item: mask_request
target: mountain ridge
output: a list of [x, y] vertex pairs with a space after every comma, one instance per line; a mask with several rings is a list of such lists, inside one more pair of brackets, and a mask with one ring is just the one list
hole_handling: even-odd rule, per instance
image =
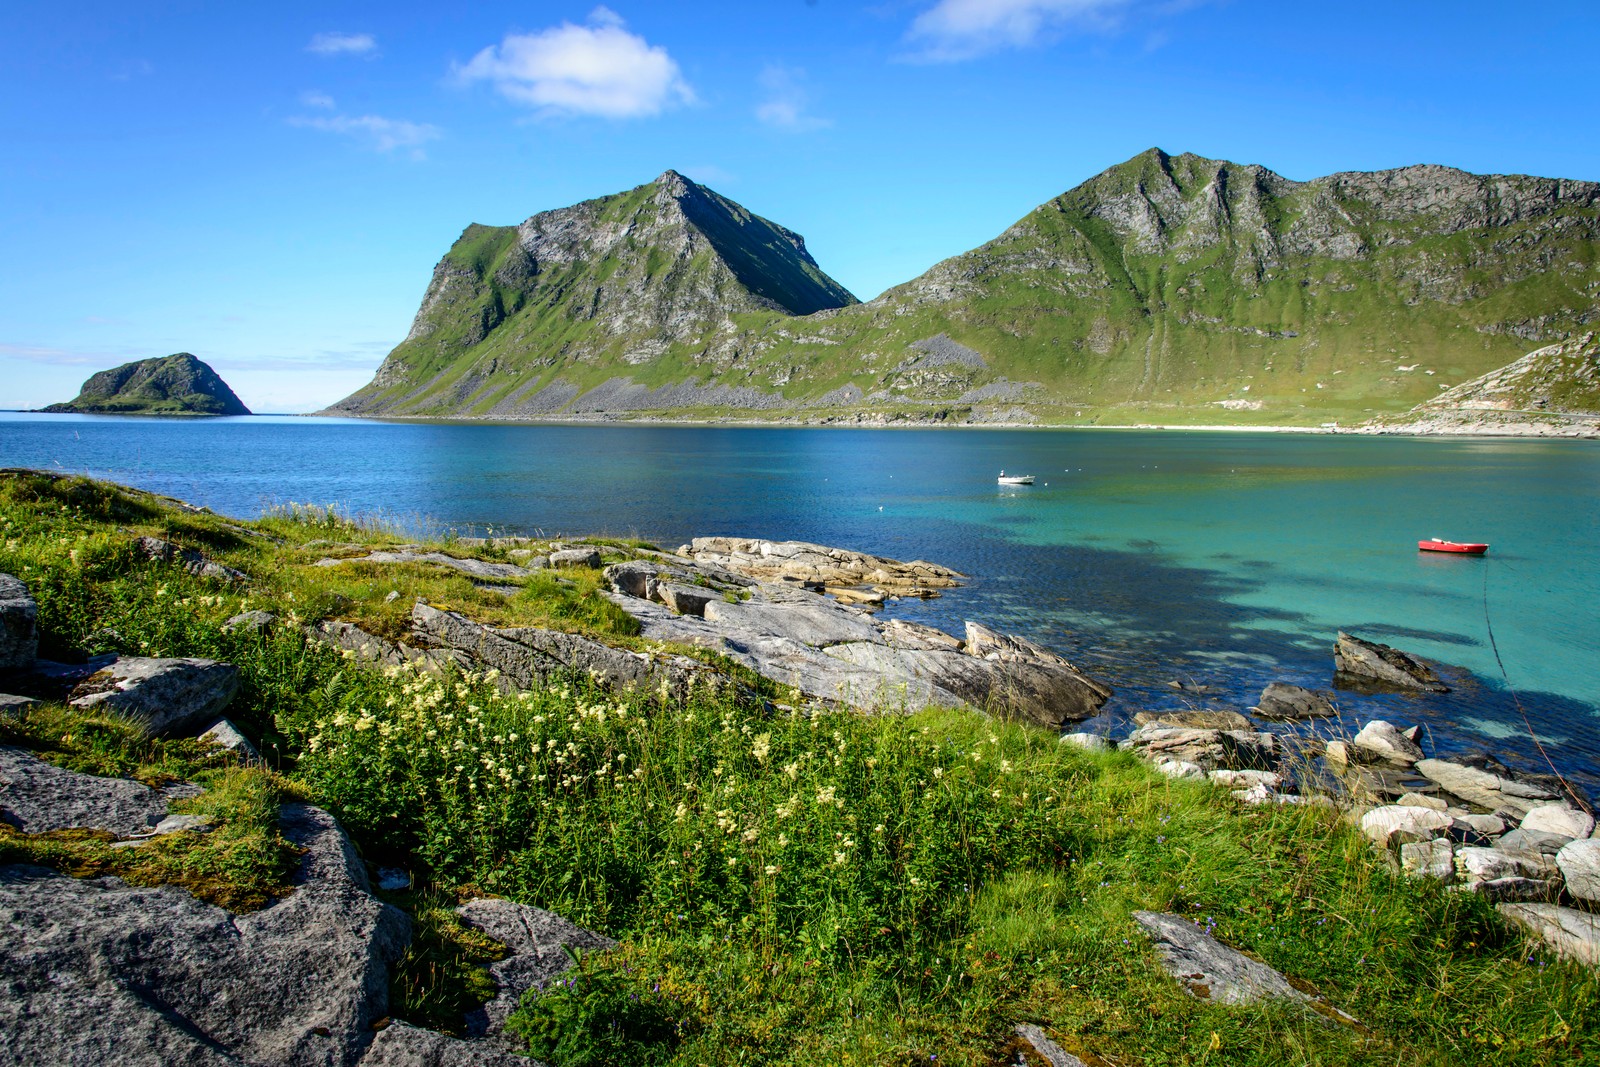
[[[419, 325], [441, 309], [426, 299], [411, 333], [368, 388], [332, 409], [342, 413], [442, 415], [497, 418], [752, 413], [760, 417], [824, 421], [876, 413], [918, 421], [1114, 421], [1125, 415], [1176, 422], [1317, 422], [1402, 412], [1429, 398], [1431, 391], [1507, 364], [1536, 342], [1562, 341], [1600, 317], [1600, 183], [1516, 175], [1478, 175], [1434, 164], [1293, 181], [1264, 167], [1150, 149], [1039, 205], [991, 241], [945, 260], [863, 305], [838, 287], [831, 303], [804, 314], [745, 285], [720, 254], [721, 283], [684, 302], [672, 276], [639, 269], [667, 257], [659, 231], [634, 228], [635, 244], [604, 228], [622, 200], [702, 195], [726, 217], [750, 216], [778, 237], [740, 243], [749, 277], [771, 276], [788, 231], [669, 171], [645, 187], [531, 217], [501, 249], [536, 247], [546, 223], [577, 227], [562, 244], [591, 276], [620, 274], [634, 287], [621, 309], [562, 296], [532, 315], [519, 303], [519, 328], [487, 339], [505, 317], [446, 316], [439, 326], [477, 354], [453, 370], [467, 388], [442, 388], [452, 371], [435, 360], [428, 380], [408, 363]], [[798, 241], [792, 262], [825, 278]], [[954, 361], [934, 356], [945, 344], [970, 354]], [[1397, 371], [1405, 363], [1426, 364], [1428, 376]]]

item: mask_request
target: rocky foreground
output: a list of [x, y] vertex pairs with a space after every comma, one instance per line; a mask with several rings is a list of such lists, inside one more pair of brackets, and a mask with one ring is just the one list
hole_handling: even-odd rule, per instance
[[[523, 1063], [501, 1031], [524, 992], [545, 986], [570, 964], [565, 947], [604, 949], [610, 941], [538, 909], [491, 898], [461, 904], [458, 915], [509, 950], [490, 970], [499, 992], [456, 1038], [388, 1019], [388, 976], [411, 937], [410, 919], [373, 893], [374, 877], [328, 812], [291, 802], [280, 811], [282, 834], [301, 852], [290, 893], [257, 912], [236, 915], [171, 886], [144, 887], [17, 864], [0, 866], [0, 1050], [10, 1062], [343, 1065], [411, 1067]], [[799, 706], [884, 712], [942, 703], [1056, 728], [1094, 715], [1111, 692], [1047, 649], [969, 622], [963, 638], [875, 615], [867, 608], [895, 597], [936, 595], [963, 580], [947, 568], [798, 543], [704, 537], [669, 554], [578, 544], [536, 550], [516, 541], [514, 564], [401, 547], [326, 558], [324, 565], [430, 563], [494, 587], [558, 567], [602, 567], [610, 600], [640, 622], [645, 648], [621, 647], [580, 635], [532, 627], [496, 628], [418, 601], [408, 638], [388, 641], [346, 622], [321, 621], [305, 633], [375, 663], [420, 662], [431, 669], [487, 672], [515, 691], [579, 672], [613, 689], [733, 689], [749, 699], [771, 701], [687, 650], [708, 649], [784, 687]], [[1066, 734], [1062, 743], [1132, 750], [1169, 778], [1207, 780], [1245, 805], [1336, 805], [1403, 873], [1482, 895], [1560, 954], [1600, 966], [1600, 839], [1588, 800], [1555, 778], [1518, 773], [1489, 759], [1428, 759], [1417, 731], [1377, 720], [1335, 740], [1303, 726], [1337, 714], [1327, 694], [1274, 683], [1251, 711], [1138, 715], [1138, 729], [1119, 742], [1094, 734]], [[0, 684], [80, 707], [112, 706], [152, 737], [209, 736], [247, 765], [260, 758], [224, 715], [240, 686], [235, 667], [206, 659], [116, 656], [72, 666], [38, 660], [38, 610], [25, 583], [0, 574]], [[162, 789], [62, 769], [18, 748], [0, 748], [0, 819], [19, 834], [96, 830], [135, 850], [169, 834], [206, 833], [205, 824], [168, 808], [198, 788], [184, 783]], [[1140, 912], [1133, 916], [1168, 971], [1194, 996], [1229, 1005], [1276, 998], [1305, 1004], [1334, 1020], [1349, 1018], [1181, 915]], [[1402, 651], [1340, 633], [1333, 664], [1340, 673], [1425, 694], [1443, 687], [1428, 665]], [[250, 578], [167, 543], [139, 544], [150, 559], [225, 583]], [[1050, 1063], [1083, 1063], [1027, 1023], [1016, 1035]], [[293, 624], [262, 611], [237, 615], [228, 625], [261, 629]], [[33, 698], [0, 696], [0, 714], [23, 715]]]

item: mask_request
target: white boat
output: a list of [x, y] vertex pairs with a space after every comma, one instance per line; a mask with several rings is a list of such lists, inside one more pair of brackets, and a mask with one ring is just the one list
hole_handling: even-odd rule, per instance
[[1031, 475], [1007, 475], [1001, 469], [998, 479], [998, 484], [1007, 485], [1033, 485], [1035, 478]]

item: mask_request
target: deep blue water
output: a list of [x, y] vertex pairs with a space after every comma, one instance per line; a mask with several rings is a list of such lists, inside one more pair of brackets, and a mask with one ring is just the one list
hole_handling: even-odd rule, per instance
[[[1450, 664], [1455, 692], [1431, 698], [1342, 696], [1349, 715], [1425, 723], [1438, 748], [1484, 747], [1539, 765], [1530, 727], [1560, 768], [1600, 785], [1600, 442], [1375, 438], [1175, 431], [978, 431], [416, 423], [274, 417], [186, 420], [0, 414], [0, 464], [89, 473], [201, 503], [228, 514], [252, 517], [276, 502], [331, 503], [434, 531], [639, 535], [671, 548], [695, 535], [729, 534], [807, 540], [950, 565], [973, 579], [938, 600], [893, 604], [888, 611], [959, 632], [966, 617], [1021, 633], [1061, 651], [1118, 688], [1109, 714], [1185, 706], [1248, 707], [1269, 680], [1328, 687], [1334, 631], [1344, 629]], [[1418, 554], [1414, 542], [1428, 536], [1493, 543], [1483, 559]], [[997, 488], [999, 469], [1036, 475], [1033, 488]], [[1172, 690], [1173, 679], [1216, 687], [1205, 695]]]

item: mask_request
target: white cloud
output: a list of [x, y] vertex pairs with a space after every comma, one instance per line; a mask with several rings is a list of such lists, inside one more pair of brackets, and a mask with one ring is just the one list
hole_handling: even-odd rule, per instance
[[329, 95], [320, 91], [308, 90], [300, 94], [299, 99], [302, 105], [308, 107], [331, 110], [335, 108], [335, 100]]
[[105, 355], [80, 352], [44, 346], [0, 342], [0, 357], [19, 359], [40, 364], [73, 366], [101, 363], [113, 358]]
[[316, 33], [306, 47], [307, 52], [325, 56], [348, 55], [365, 55], [375, 53], [377, 46], [375, 38], [368, 33], [352, 34], [337, 32]]
[[940, 0], [914, 20], [907, 36], [923, 48], [915, 58], [931, 61], [957, 61], [1004, 49], [1030, 46], [1065, 28], [1105, 29], [1115, 25], [1117, 17], [1133, 0]]
[[804, 132], [832, 126], [831, 120], [807, 114], [809, 95], [803, 86], [805, 70], [771, 65], [761, 73], [760, 82], [768, 97], [756, 107], [755, 113], [759, 120], [772, 127], [795, 132]]
[[352, 137], [383, 153], [406, 148], [413, 159], [426, 158], [422, 145], [441, 136], [442, 130], [430, 124], [385, 118], [374, 115], [351, 116], [346, 115], [328, 116], [294, 116], [287, 119], [290, 125]]
[[666, 50], [626, 30], [622, 18], [606, 7], [595, 8], [584, 26], [567, 23], [535, 33], [507, 36], [499, 45], [485, 48], [456, 72], [462, 82], [489, 81], [504, 97], [552, 115], [591, 115], [609, 118], [626, 118], [654, 115], [669, 107], [694, 102], [695, 94]]

